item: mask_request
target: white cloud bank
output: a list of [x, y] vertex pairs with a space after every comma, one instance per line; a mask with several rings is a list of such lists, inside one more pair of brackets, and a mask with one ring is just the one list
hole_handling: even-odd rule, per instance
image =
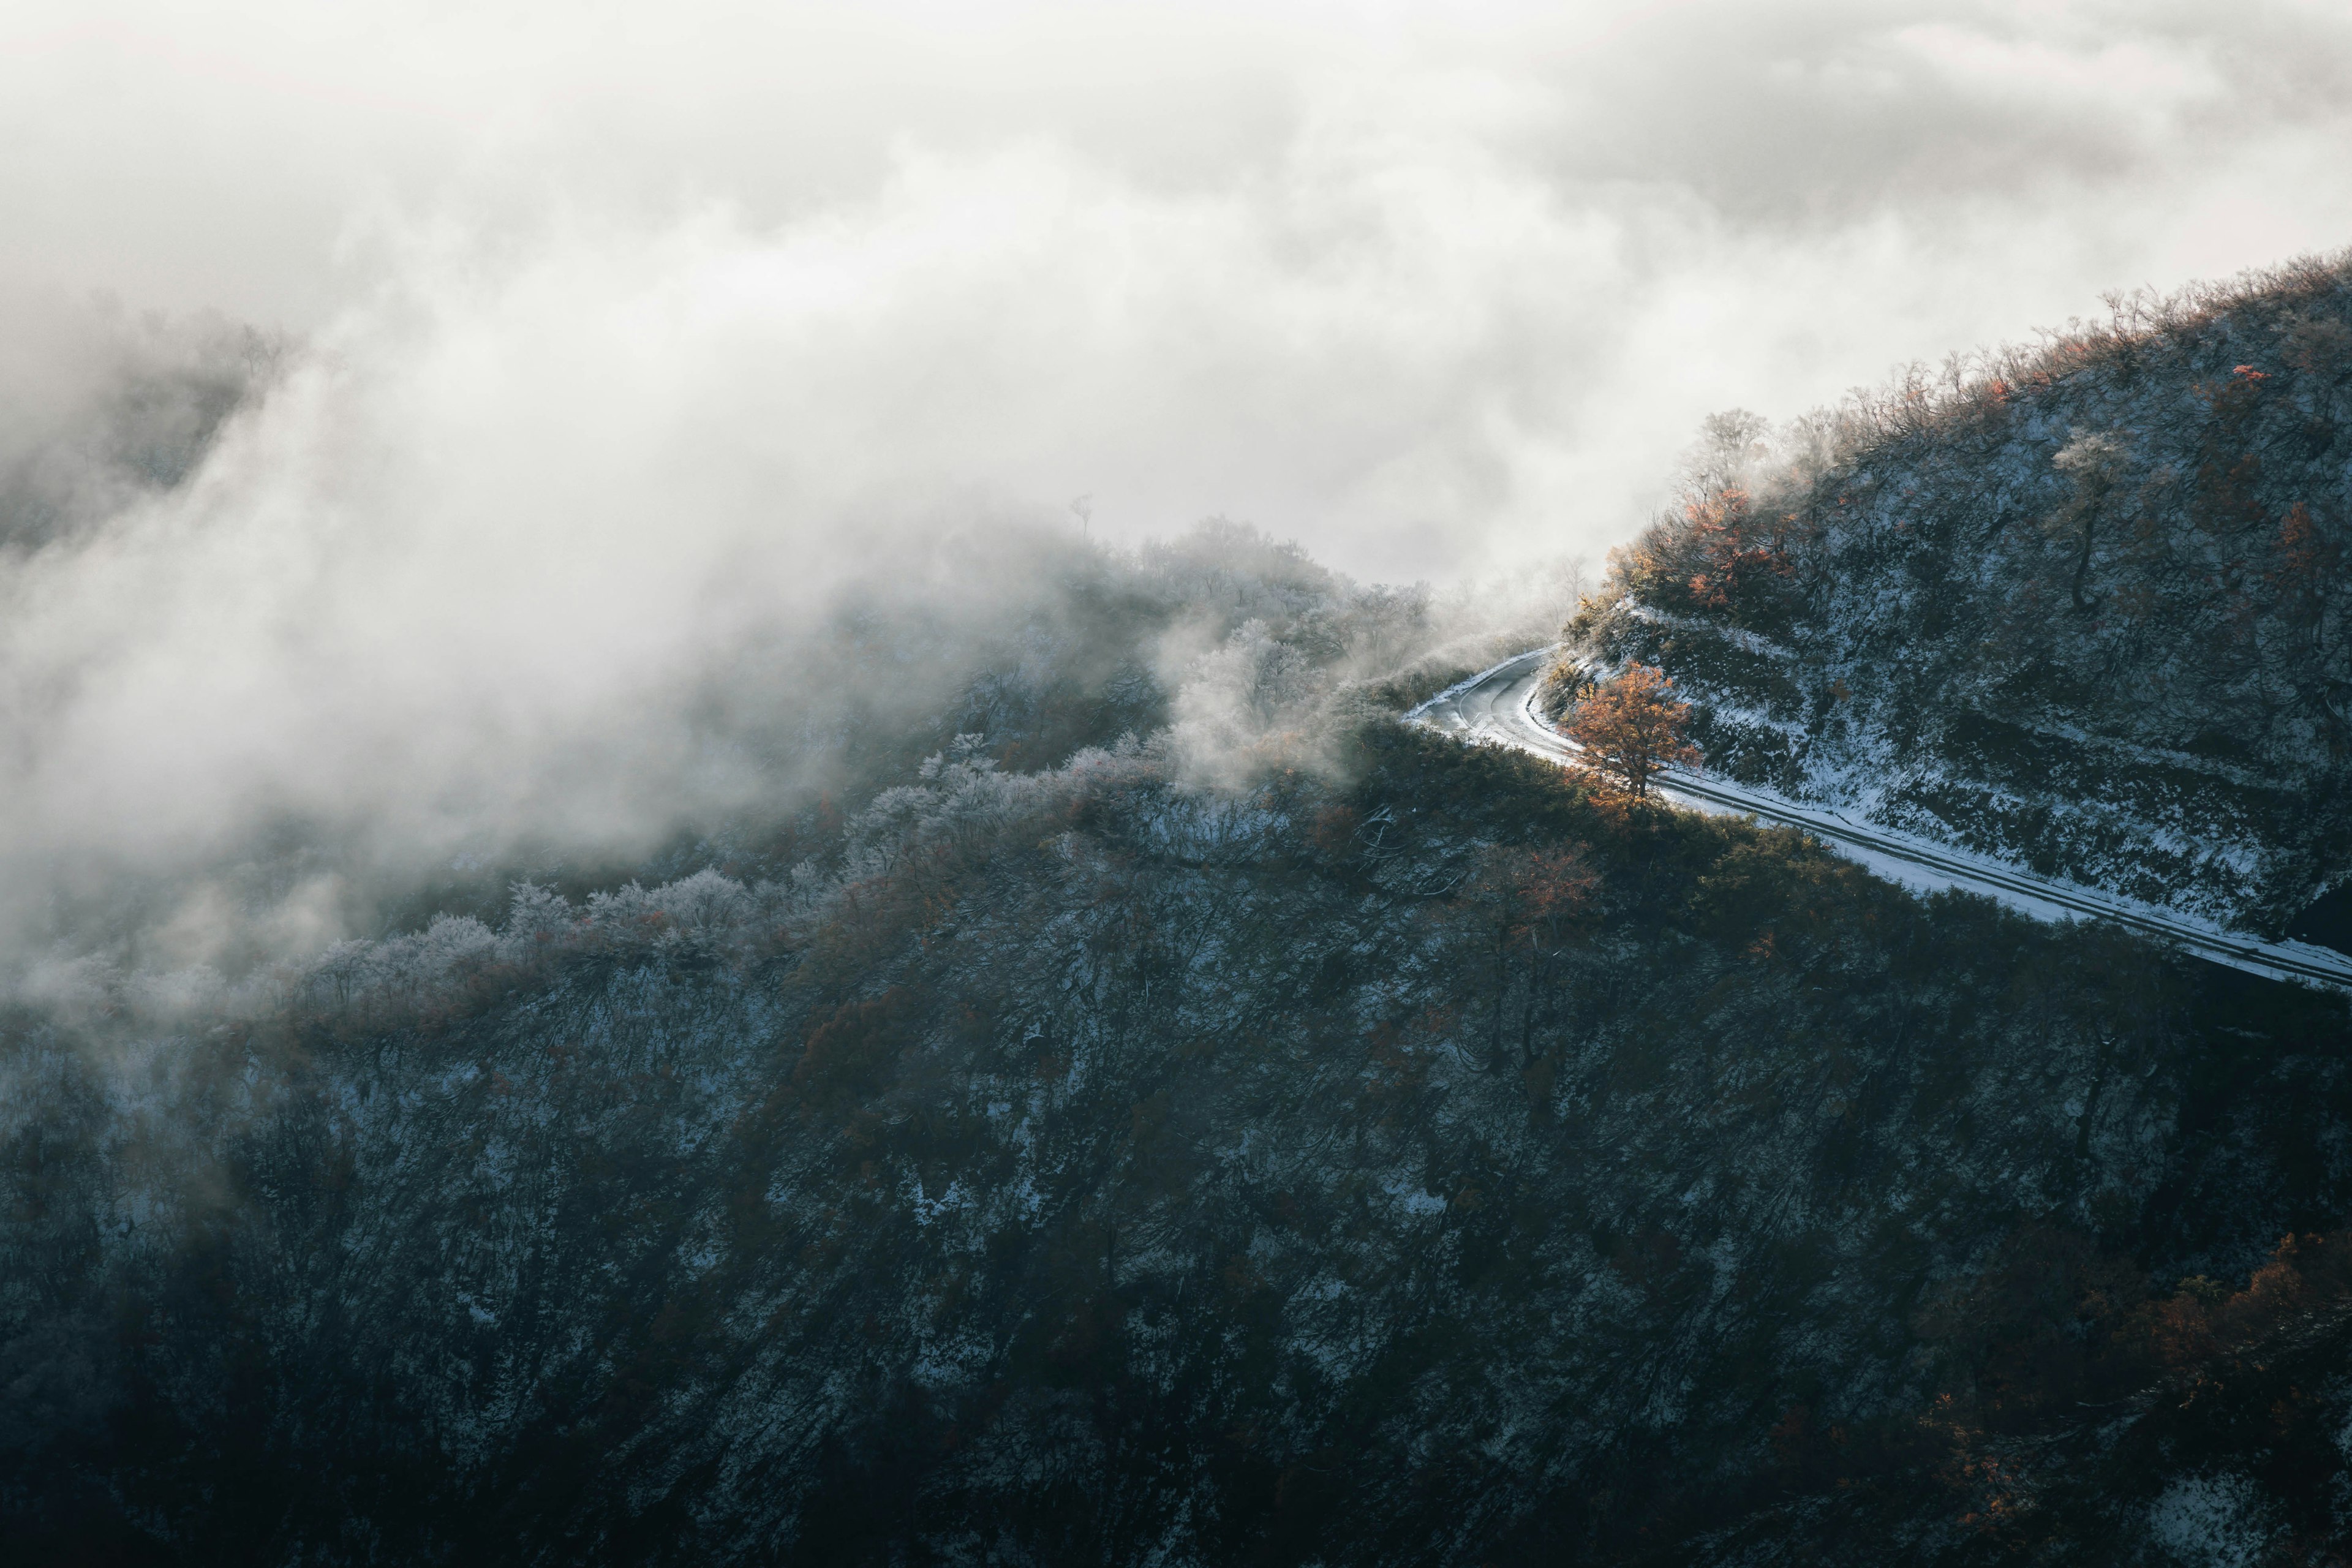
[[[570, 288], [592, 309], [636, 310], [631, 334], [572, 344], [582, 374], [649, 377], [682, 398], [745, 379], [797, 420], [749, 456], [803, 469], [825, 461], [1050, 508], [1085, 491], [1112, 531], [1161, 531], [1213, 511], [1249, 516], [1365, 575], [1440, 575], [1540, 544], [1595, 549], [1628, 532], [1698, 416], [1731, 404], [1790, 415], [1885, 370], [2092, 310], [2103, 288], [2179, 282], [2351, 238], [2352, 20], [2322, 5], [1129, 5], [46, 6], [35, 0], [0, 21], [0, 205], [11, 214], [13, 278], [335, 334], [417, 288], [418, 254], [457, 251], [524, 310]], [[691, 429], [709, 411], [678, 401], [667, 426]]]
[[[2352, 22], [2323, 5], [1360, 6], [18, 5], [0, 16], [0, 282], [21, 315], [85, 291], [288, 327], [300, 342], [280, 381], [182, 489], [8, 567], [0, 601], [0, 868], [95, 848], [142, 864], [272, 813], [358, 817], [428, 840], [477, 818], [594, 835], [636, 820], [677, 772], [607, 763], [685, 748], [677, 696], [744, 639], [814, 615], [840, 583], [906, 556], [912, 533], [948, 519], [1054, 515], [1086, 492], [1098, 533], [1135, 539], [1218, 512], [1255, 521], [1360, 576], [1453, 576], [1529, 554], [1600, 550], [1634, 529], [1701, 415], [1734, 404], [1791, 416], [1885, 370], [2094, 308], [2099, 289], [2224, 272], [2352, 237]], [[0, 380], [25, 407], [73, 379], [52, 354]]]

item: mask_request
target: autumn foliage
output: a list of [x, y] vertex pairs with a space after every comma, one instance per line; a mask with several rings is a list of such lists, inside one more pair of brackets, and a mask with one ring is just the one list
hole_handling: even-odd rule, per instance
[[1564, 731], [1584, 750], [1591, 764], [1618, 781], [1633, 796], [1645, 796], [1648, 779], [1666, 766], [1698, 764], [1701, 753], [1686, 738], [1690, 706], [1674, 695], [1674, 682], [1658, 668], [1636, 663], [1596, 688], [1571, 710]]

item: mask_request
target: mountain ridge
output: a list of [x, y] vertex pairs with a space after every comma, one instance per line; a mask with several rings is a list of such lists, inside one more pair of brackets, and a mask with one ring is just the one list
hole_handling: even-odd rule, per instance
[[[2352, 679], [2346, 547], [2352, 531], [2352, 264], [2338, 257], [2297, 263], [2170, 299], [2117, 298], [2109, 321], [1899, 382], [1774, 436], [1753, 416], [1720, 416], [1694, 458], [1680, 503], [1613, 558], [1612, 583], [1575, 617], [1572, 634], [1604, 658], [1661, 663], [1699, 704], [1699, 741], [1727, 773], [2034, 868], [2276, 936], [2352, 866]], [[2126, 752], [2131, 770], [2087, 764], [2085, 748]]]

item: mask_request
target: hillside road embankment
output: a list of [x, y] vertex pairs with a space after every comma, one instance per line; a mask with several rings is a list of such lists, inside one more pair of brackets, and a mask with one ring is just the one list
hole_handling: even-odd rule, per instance
[[[1692, 770], [1668, 769], [1653, 779], [1651, 787], [1678, 804], [1704, 811], [1749, 816], [1767, 823], [1797, 827], [1882, 876], [1924, 890], [1956, 889], [1979, 893], [2042, 920], [2096, 919], [2122, 924], [2178, 946], [2193, 955], [2267, 977], [2352, 992], [2352, 956], [2306, 942], [2267, 941], [2157, 906], [2053, 879], [1902, 832], [1850, 820], [1832, 807], [1793, 800], [1773, 792]], [[1532, 649], [1456, 685], [1409, 712], [1407, 719], [1470, 742], [1507, 745], [1571, 766], [1582, 766], [1578, 748], [1546, 723], [1534, 708], [1537, 684], [1555, 649]]]

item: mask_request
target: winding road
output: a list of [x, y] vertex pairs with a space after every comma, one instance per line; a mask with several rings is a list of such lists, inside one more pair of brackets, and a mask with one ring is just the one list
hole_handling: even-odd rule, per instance
[[[1958, 889], [1984, 895], [2045, 921], [2095, 918], [2131, 927], [2207, 960], [2264, 976], [2339, 990], [2352, 990], [2352, 955], [2302, 942], [2266, 942], [2158, 907], [2069, 883], [1879, 826], [1850, 821], [1833, 809], [1790, 800], [1777, 793], [1682, 769], [1668, 769], [1653, 779], [1652, 788], [1697, 810], [1746, 816], [1801, 829], [1882, 876], [1926, 890]], [[1448, 689], [1412, 710], [1407, 719], [1469, 741], [1507, 745], [1570, 765], [1580, 763], [1578, 749], [1544, 722], [1534, 710], [1537, 682], [1554, 649], [1546, 647], [1516, 657]]]

